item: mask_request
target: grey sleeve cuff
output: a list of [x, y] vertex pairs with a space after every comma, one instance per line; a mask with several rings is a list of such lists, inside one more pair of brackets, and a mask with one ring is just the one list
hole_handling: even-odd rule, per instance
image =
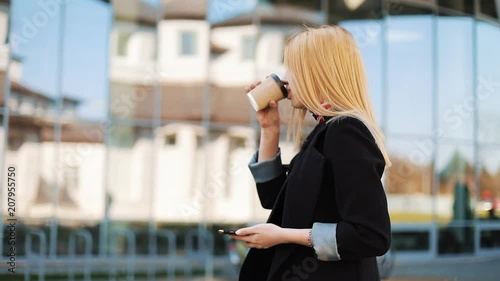
[[315, 251], [318, 259], [324, 261], [338, 261], [341, 259], [338, 252], [336, 235], [336, 231], [337, 223], [321, 223], [317, 222], [313, 224], [312, 231], [312, 239]]
[[280, 148], [277, 154], [274, 158], [272, 158], [264, 161], [258, 162], [258, 156], [259, 150], [254, 154], [249, 163], [248, 166], [254, 178], [256, 183], [260, 183], [267, 182], [278, 177], [284, 172], [282, 167], [281, 154]]

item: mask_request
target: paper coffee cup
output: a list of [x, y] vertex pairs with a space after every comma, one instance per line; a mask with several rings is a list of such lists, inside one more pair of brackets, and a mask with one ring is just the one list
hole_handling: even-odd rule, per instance
[[248, 93], [247, 96], [251, 104], [255, 111], [261, 110], [269, 106], [269, 102], [272, 100], [278, 101], [283, 99], [287, 97], [288, 92], [283, 83], [280, 79], [276, 74], [271, 74], [259, 85]]

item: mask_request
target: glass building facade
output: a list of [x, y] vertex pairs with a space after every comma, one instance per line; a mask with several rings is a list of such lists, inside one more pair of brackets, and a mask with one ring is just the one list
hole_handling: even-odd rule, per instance
[[[496, 68], [500, 58], [490, 46], [499, 45], [498, 15], [493, 3], [474, 1], [388, 1], [381, 4], [377, 1], [363, 1], [359, 7], [353, 8], [355, 1], [344, 1], [345, 6], [330, 9], [329, 19], [348, 28], [355, 36], [365, 57], [373, 101], [381, 125], [384, 129], [393, 164], [386, 172], [385, 183], [393, 225], [394, 247], [401, 255], [428, 257], [468, 254], [489, 254], [497, 245], [498, 225], [492, 224], [498, 216], [498, 183], [495, 179], [500, 171], [493, 151], [498, 144], [494, 127], [498, 126], [494, 112], [486, 106], [495, 104], [499, 91], [497, 81], [500, 77]], [[373, 7], [380, 10], [373, 14]], [[491, 151], [488, 157], [484, 151]]]
[[[303, 25], [338, 24], [348, 29], [357, 41], [365, 61], [372, 101], [379, 123], [384, 131], [393, 165], [385, 171], [384, 180], [393, 228], [393, 248], [401, 259], [500, 255], [500, 2], [496, 0], [340, 0], [301, 0], [249, 1], [237, 6], [235, 1], [160, 0], [108, 1], [93, 0], [41, 1], [35, 5], [28, 1], [0, 1], [0, 81], [0, 137], [2, 240], [9, 235], [4, 226], [9, 214], [7, 196], [16, 197], [18, 256], [25, 258], [27, 268], [46, 267], [42, 261], [58, 261], [77, 256], [109, 258], [117, 263], [115, 268], [101, 269], [89, 262], [89, 272], [113, 273], [121, 270], [130, 277], [141, 269], [152, 279], [163, 270], [161, 262], [173, 256], [187, 265], [165, 270], [170, 274], [177, 270], [186, 275], [199, 268], [211, 275], [224, 261], [224, 241], [213, 234], [217, 226], [240, 226], [265, 220], [269, 212], [261, 209], [246, 164], [258, 145], [259, 135], [255, 115], [244, 94], [243, 88], [273, 72], [283, 75], [284, 71], [282, 54], [286, 38]], [[8, 167], [15, 167], [18, 187], [15, 194], [8, 194]], [[282, 132], [283, 161], [289, 161], [295, 151]], [[149, 267], [139, 269], [140, 256], [158, 258]], [[3, 259], [9, 252], [5, 241], [0, 249]], [[283, 116], [289, 112], [287, 106], [282, 106]]]

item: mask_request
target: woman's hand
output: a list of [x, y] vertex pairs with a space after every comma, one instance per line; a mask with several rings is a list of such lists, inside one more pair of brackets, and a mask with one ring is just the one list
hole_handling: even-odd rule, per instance
[[273, 224], [269, 223], [264, 223], [262, 224], [258, 224], [250, 227], [238, 229], [236, 232], [237, 235], [231, 235], [231, 239], [232, 238], [245, 242], [246, 246], [252, 248], [265, 249], [269, 248], [278, 244], [285, 243], [284, 236], [285, 229]]
[[[256, 112], [257, 118], [262, 129], [272, 129], [273, 132], [279, 132], [280, 126], [280, 117], [278, 109], [278, 104], [276, 101], [272, 100], [267, 108], [261, 110]], [[245, 88], [246, 94], [252, 90], [256, 87], [262, 83], [259, 81], [255, 84], [253, 84]]]

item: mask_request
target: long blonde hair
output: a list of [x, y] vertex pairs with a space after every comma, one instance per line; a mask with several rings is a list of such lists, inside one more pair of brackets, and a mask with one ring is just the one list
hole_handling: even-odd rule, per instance
[[[366, 76], [359, 48], [349, 31], [339, 26], [323, 26], [316, 28], [307, 28], [289, 38], [284, 51], [284, 63], [287, 68], [294, 97], [304, 105], [306, 109], [293, 109], [291, 121], [288, 132], [288, 137], [293, 136], [295, 143], [299, 145], [302, 140], [304, 119], [307, 109], [322, 116], [332, 116], [331, 123], [339, 118], [350, 116], [358, 119], [365, 124], [373, 136], [385, 160], [387, 168], [391, 165], [385, 145], [383, 135], [377, 124], [369, 96]], [[331, 109], [326, 109], [320, 104], [325, 101], [331, 105]]]

